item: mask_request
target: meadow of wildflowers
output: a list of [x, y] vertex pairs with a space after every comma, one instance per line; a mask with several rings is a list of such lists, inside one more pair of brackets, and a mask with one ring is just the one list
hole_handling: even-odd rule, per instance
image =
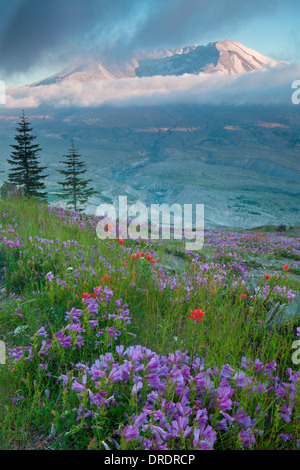
[[[266, 329], [265, 318], [273, 303], [290, 304], [299, 289], [300, 239], [276, 232], [206, 230], [204, 248], [199, 252], [187, 251], [183, 242], [178, 240], [129, 240], [120, 232], [116, 240], [99, 240], [96, 235], [97, 218], [56, 207], [51, 208], [33, 201], [7, 201], [0, 202], [0, 259], [2, 296], [0, 306], [0, 340], [4, 341], [7, 349], [6, 363], [0, 366], [0, 448], [11, 449], [27, 448], [125, 450], [300, 449], [300, 383], [299, 366], [293, 360], [292, 344], [300, 338], [300, 319], [295, 318], [275, 329]], [[270, 262], [255, 286], [249, 283], [251, 264], [255, 258], [260, 265], [262, 258]], [[177, 268], [169, 270], [170, 258]]]

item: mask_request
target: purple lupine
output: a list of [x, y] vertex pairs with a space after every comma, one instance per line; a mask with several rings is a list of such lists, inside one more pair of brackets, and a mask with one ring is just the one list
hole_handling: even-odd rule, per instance
[[140, 438], [139, 437], [139, 433], [138, 429], [134, 426], [128, 425], [126, 425], [122, 433], [123, 438], [128, 442], [132, 440]]
[[47, 334], [45, 328], [43, 327], [39, 329], [35, 334], [35, 336], [43, 337], [47, 338]]

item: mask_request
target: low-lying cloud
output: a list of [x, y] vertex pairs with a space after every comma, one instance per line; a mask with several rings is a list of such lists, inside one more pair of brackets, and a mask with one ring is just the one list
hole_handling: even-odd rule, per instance
[[70, 81], [42, 86], [15, 88], [8, 89], [7, 93], [6, 108], [36, 108], [42, 105], [57, 107], [98, 107], [103, 105], [124, 106], [135, 106], [169, 104], [173, 103], [224, 104], [228, 105], [251, 104], [288, 104], [292, 102], [292, 82], [300, 78], [300, 64], [279, 66], [268, 71], [257, 71], [240, 75], [226, 75], [220, 72], [209, 74], [202, 73], [198, 75], [164, 76], [119, 79], [111, 81], [82, 82]]

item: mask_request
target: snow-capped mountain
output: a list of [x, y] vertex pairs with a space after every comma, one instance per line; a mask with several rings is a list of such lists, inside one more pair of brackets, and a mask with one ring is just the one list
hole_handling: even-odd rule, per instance
[[240, 74], [260, 70], [265, 71], [284, 63], [280, 61], [267, 57], [235, 41], [226, 40], [212, 42], [205, 46], [194, 45], [179, 49], [166, 49], [148, 52], [137, 51], [130, 59], [112, 60], [111, 55], [107, 54], [98, 60], [87, 61], [69, 66], [59, 73], [39, 82], [32, 84], [31, 86], [47, 85], [69, 81], [86, 82], [95, 82], [101, 80], [115, 80], [120, 78], [177, 75], [221, 72], [225, 74]]

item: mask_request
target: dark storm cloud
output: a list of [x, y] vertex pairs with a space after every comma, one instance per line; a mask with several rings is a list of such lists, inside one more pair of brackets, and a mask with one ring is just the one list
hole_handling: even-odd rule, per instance
[[12, 17], [8, 17], [6, 26], [0, 30], [0, 68], [7, 73], [24, 71], [42, 61], [63, 60], [67, 63], [77, 55], [94, 54], [102, 47], [106, 47], [111, 43], [129, 48], [167, 46], [182, 46], [192, 42], [199, 42], [207, 33], [218, 34], [229, 26], [232, 30], [243, 21], [267, 12], [271, 15], [279, 4], [280, 0], [253, 0], [249, 2], [238, 0], [77, 0], [22, 0]]
[[[111, 37], [112, 29], [119, 27], [122, 31], [121, 24], [126, 18], [131, 16], [138, 5], [142, 6], [144, 2], [136, 0], [50, 0], [45, 1], [37, 0], [22, 0], [14, 15], [4, 27], [2, 23], [2, 31], [0, 31], [0, 47], [1, 67], [10, 72], [24, 70], [41, 59], [44, 54], [66, 54], [74, 55], [79, 50], [83, 52], [92, 48], [92, 44], [88, 44], [88, 40], [95, 40], [92, 33], [97, 34], [96, 39], [105, 42], [105, 38]], [[97, 40], [95, 46], [99, 45]]]

